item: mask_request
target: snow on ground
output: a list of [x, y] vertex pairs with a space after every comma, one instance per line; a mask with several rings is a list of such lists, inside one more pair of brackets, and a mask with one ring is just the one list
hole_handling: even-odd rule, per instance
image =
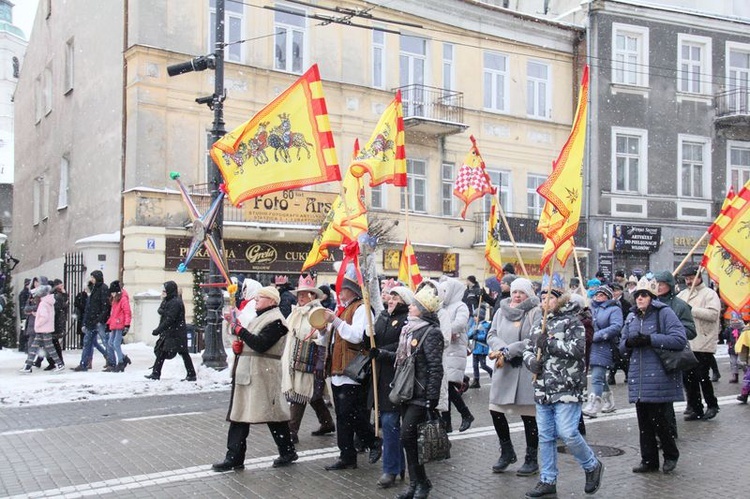
[[[42, 368], [33, 368], [32, 374], [23, 374], [18, 372], [24, 364], [27, 355], [14, 349], [0, 349], [0, 407], [16, 407], [81, 401], [110, 399], [157, 395], [190, 393], [227, 390], [230, 385], [230, 369], [219, 371], [201, 365], [202, 360], [200, 354], [190, 354], [197, 373], [197, 382], [181, 382], [185, 375], [184, 364], [179, 356], [165, 362], [162, 370], [161, 379], [157, 381], [145, 379], [144, 375], [149, 374], [154, 360], [153, 348], [143, 343], [123, 344], [123, 350], [133, 362], [121, 373], [101, 372], [105, 362], [100, 352], [94, 351], [93, 369], [86, 372], [76, 372], [72, 370], [80, 362], [81, 350], [67, 350], [63, 352], [66, 370], [60, 373], [42, 370], [48, 363], [43, 362]], [[228, 362], [232, 363], [233, 355], [230, 349], [227, 353]]]

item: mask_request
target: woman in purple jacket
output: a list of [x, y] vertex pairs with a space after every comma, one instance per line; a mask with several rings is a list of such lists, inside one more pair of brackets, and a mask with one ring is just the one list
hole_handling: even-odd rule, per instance
[[641, 463], [632, 469], [633, 473], [646, 473], [659, 471], [659, 459], [657, 443], [657, 435], [661, 445], [664, 457], [663, 472], [667, 474], [674, 471], [679, 455], [670, 421], [670, 409], [673, 402], [684, 400], [681, 372], [666, 373], [656, 349], [680, 351], [685, 348], [687, 341], [684, 327], [672, 309], [656, 299], [656, 281], [648, 281], [645, 277], [640, 280], [634, 293], [635, 304], [625, 322], [620, 343], [620, 352], [631, 354], [628, 375], [629, 402], [635, 403], [640, 435]]

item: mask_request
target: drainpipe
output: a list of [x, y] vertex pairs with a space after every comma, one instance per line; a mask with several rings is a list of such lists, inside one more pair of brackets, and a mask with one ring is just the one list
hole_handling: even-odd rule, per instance
[[119, 257], [118, 279], [122, 282], [124, 270], [124, 237], [123, 233], [124, 227], [124, 194], [126, 183], [126, 158], [127, 136], [127, 60], [126, 53], [128, 49], [129, 6], [129, 0], [123, 0], [123, 50], [122, 73], [122, 107], [121, 130], [121, 182], [120, 205], [120, 234]]

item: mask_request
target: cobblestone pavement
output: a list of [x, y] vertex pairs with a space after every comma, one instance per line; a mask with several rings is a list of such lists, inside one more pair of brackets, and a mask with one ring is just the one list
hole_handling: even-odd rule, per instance
[[[275, 469], [270, 466], [277, 453], [265, 424], [252, 427], [248, 444], [248, 460], [244, 471], [217, 474], [210, 470], [210, 464], [224, 457], [227, 424], [224, 420], [229, 392], [209, 394], [151, 397], [0, 410], [0, 497], [74, 497], [93, 496], [149, 498], [187, 497], [320, 498], [393, 498], [402, 486], [384, 491], [374, 485], [381, 472], [380, 464], [369, 465], [365, 456], [360, 456], [359, 469], [327, 473], [322, 467], [336, 458], [335, 436], [311, 437], [308, 433], [318, 426], [309, 408], [300, 431], [301, 441], [297, 448], [301, 459], [291, 467]], [[622, 449], [622, 455], [602, 458], [606, 468], [598, 498], [732, 498], [747, 497], [738, 474], [748, 447], [746, 432], [737, 429], [750, 427], [750, 408], [735, 401], [738, 385], [728, 384], [728, 364], [721, 358], [722, 381], [714, 385], [720, 400], [721, 413], [712, 421], [683, 422], [681, 416], [685, 403], [677, 404], [680, 458], [675, 474], [668, 476], [662, 474], [634, 475], [630, 468], [639, 462], [637, 425], [633, 406], [627, 404], [626, 386], [620, 382], [613, 388], [619, 409], [613, 414], [587, 421], [587, 439], [591, 444]], [[470, 431], [452, 434], [452, 459], [427, 465], [427, 471], [434, 485], [431, 498], [511, 497], [520, 499], [539, 477], [521, 478], [512, 473], [493, 474], [490, 468], [498, 457], [497, 440], [486, 408], [490, 381], [485, 377], [481, 390], [469, 390], [465, 397], [476, 419]], [[584, 475], [571, 456], [560, 453], [558, 497], [583, 497]], [[521, 462], [524, 444], [522, 425], [511, 417], [514, 444]]]

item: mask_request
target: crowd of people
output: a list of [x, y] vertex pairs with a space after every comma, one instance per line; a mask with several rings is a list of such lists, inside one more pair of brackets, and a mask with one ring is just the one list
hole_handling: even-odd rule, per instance
[[[509, 419], [521, 418], [526, 447], [515, 474], [522, 477], [539, 475], [539, 481], [525, 497], [553, 497], [558, 489], [557, 444], [559, 439], [583, 469], [586, 494], [598, 491], [605, 468], [585, 441], [585, 420], [617, 410], [611, 387], [619, 370], [624, 370], [629, 402], [636, 407], [641, 458], [633, 473], [674, 472], [680, 457], [673, 402], [687, 400], [684, 421], [701, 421], [716, 418], [720, 410], [712, 385], [719, 377], [714, 355], [719, 344], [726, 343], [730, 356], [730, 383], [743, 383], [738, 399], [745, 404], [750, 394], [750, 333], [744, 311], [726, 310], [716, 292], [703, 281], [699, 267], [690, 266], [679, 273], [681, 290], [673, 273], [666, 270], [637, 277], [618, 270], [608, 283], [600, 274], [583, 284], [574, 277], [566, 288], [558, 278], [542, 284], [516, 275], [514, 267], [508, 265], [496, 291], [483, 288], [472, 275], [464, 282], [448, 276], [422, 282], [414, 291], [391, 278], [380, 281], [380, 299], [382, 312], [366, 306], [365, 294], [355, 274], [348, 269], [337, 286], [317, 286], [313, 275], [303, 274], [295, 287], [280, 275], [268, 286], [249, 278], [243, 279], [230, 311], [225, 316], [234, 352], [226, 456], [212, 468], [220, 472], [243, 469], [250, 424], [266, 424], [279, 451], [273, 467], [288, 466], [298, 460], [299, 429], [308, 403], [312, 407], [319, 424], [312, 437], [335, 433], [340, 455], [324, 469], [331, 471], [356, 469], [361, 451], [373, 465], [382, 459], [382, 475], [374, 485], [389, 489], [409, 475], [408, 484], [398, 499], [427, 498], [433, 486], [419, 457], [419, 425], [437, 417], [447, 433], [453, 432], [452, 407], [461, 417], [457, 432], [469, 430], [475, 418], [462, 398], [467, 389], [481, 389], [480, 369], [490, 377], [487, 406], [498, 441], [499, 455], [490, 472], [506, 473], [519, 458], [510, 437]], [[94, 348], [101, 352], [109, 372], [122, 372], [130, 362], [120, 346], [132, 319], [128, 295], [118, 280], [107, 286], [100, 271], [93, 271], [86, 291], [75, 299], [85, 345], [76, 371], [89, 371]], [[21, 372], [30, 373], [47, 358], [49, 370], [65, 370], [59, 340], [67, 322], [68, 296], [61, 282], [40, 277], [27, 283], [19, 298], [24, 315], [28, 357]], [[163, 287], [154, 363], [148, 379], [159, 380], [163, 361], [181, 355], [189, 382], [197, 379], [187, 348], [184, 304], [177, 283], [168, 280]], [[684, 372], [667, 369], [661, 357], [664, 351], [681, 352], [689, 344], [698, 364]], [[414, 370], [408, 397], [397, 400], [389, 395], [398, 372], [408, 364]], [[465, 375], [468, 355], [473, 357], [473, 379]]]

